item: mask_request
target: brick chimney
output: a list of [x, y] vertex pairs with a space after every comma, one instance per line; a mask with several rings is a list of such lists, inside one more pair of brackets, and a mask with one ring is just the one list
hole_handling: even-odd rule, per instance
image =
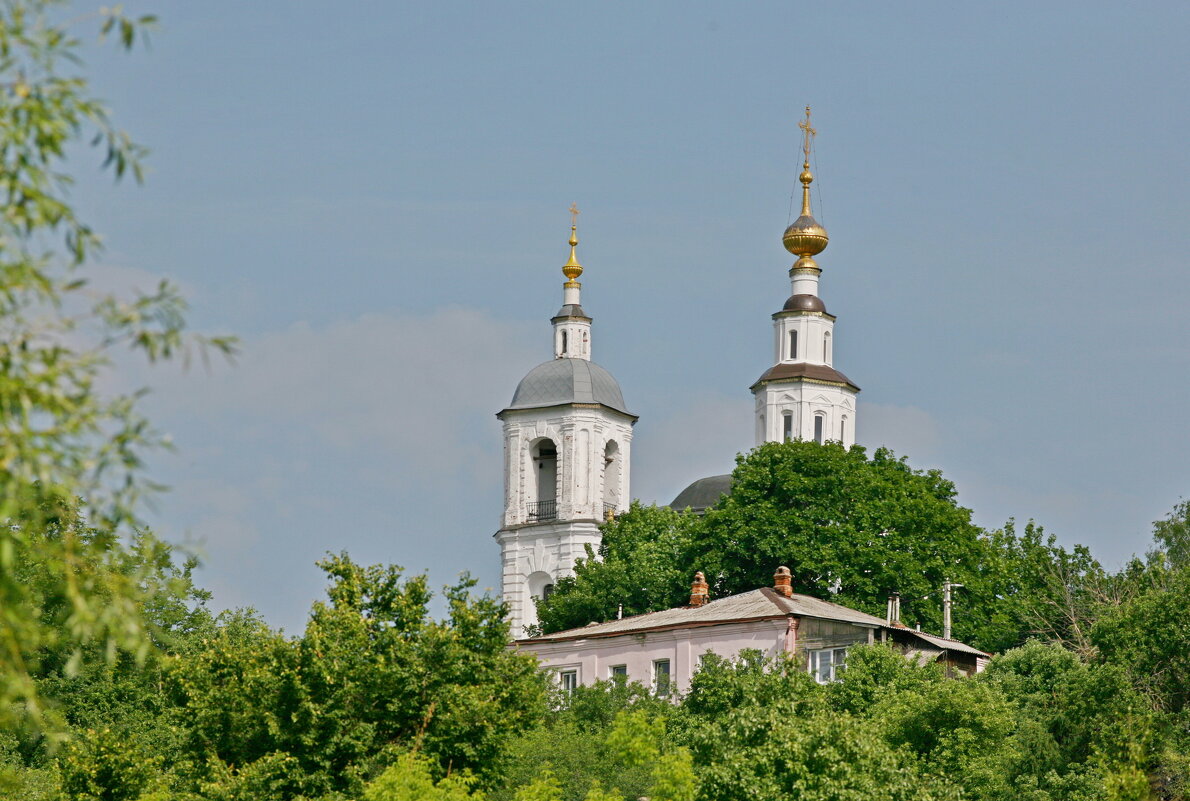
[[692, 584], [689, 605], [691, 607], [699, 607], [706, 604], [709, 599], [709, 586], [703, 573], [700, 571], [695, 573], [694, 580]]
[[785, 597], [791, 597], [793, 593], [791, 583], [791, 573], [788, 567], [784, 566], [780, 566], [774, 575], [774, 590]]

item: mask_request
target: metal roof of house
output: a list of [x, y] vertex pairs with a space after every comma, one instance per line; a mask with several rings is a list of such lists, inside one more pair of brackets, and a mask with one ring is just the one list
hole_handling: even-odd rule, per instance
[[901, 629], [915, 636], [924, 640], [939, 650], [955, 651], [980, 656], [990, 656], [989, 654], [959, 641], [945, 638], [912, 629]]
[[553, 641], [611, 636], [665, 628], [712, 625], [722, 623], [777, 618], [793, 615], [844, 621], [867, 626], [885, 625], [882, 619], [837, 604], [798, 594], [786, 598], [770, 588], [763, 588], [712, 601], [700, 607], [679, 607], [559, 632], [531, 639], [535, 641]]
[[659, 630], [700, 627], [796, 616], [838, 621], [897, 632], [921, 639], [933, 649], [955, 651], [982, 656], [987, 654], [960, 642], [930, 635], [902, 626], [891, 626], [884, 619], [834, 603], [805, 595], [795, 594], [787, 598], [770, 588], [760, 589], [718, 599], [699, 607], [679, 607], [586, 626], [518, 641], [524, 643], [545, 643], [608, 637]]

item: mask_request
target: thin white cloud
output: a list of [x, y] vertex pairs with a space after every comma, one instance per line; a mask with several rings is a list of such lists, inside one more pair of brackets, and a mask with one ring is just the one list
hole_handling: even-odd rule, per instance
[[688, 388], [673, 393], [683, 401], [671, 411], [660, 411], [653, 416], [643, 416], [634, 438], [633, 453], [633, 495], [647, 502], [668, 503], [689, 483], [703, 477], [731, 472], [735, 465], [735, 455], [753, 447], [752, 402], [750, 398], [725, 397]]
[[435, 582], [452, 580], [458, 571], [494, 572], [499, 558], [488, 540], [499, 514], [501, 440], [494, 414], [507, 403], [520, 375], [549, 355], [549, 326], [497, 319], [475, 309], [449, 308], [425, 314], [370, 314], [320, 327], [301, 323], [245, 341], [236, 365], [156, 374], [150, 409], [154, 421], [176, 434], [180, 454], [161, 470], [174, 488], [160, 501], [159, 524], [165, 537], [196, 541], [212, 586], [239, 588], [215, 603], [249, 603], [286, 628], [295, 627], [324, 584], [313, 564], [326, 552], [346, 549], [368, 560], [402, 563], [415, 570], [433, 566]]

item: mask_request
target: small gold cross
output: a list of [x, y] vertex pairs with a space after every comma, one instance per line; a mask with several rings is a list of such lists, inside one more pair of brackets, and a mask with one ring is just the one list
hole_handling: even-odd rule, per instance
[[575, 203], [572, 203], [569, 210], [572, 216], [572, 227], [575, 227], [577, 224], [577, 218], [580, 212]]
[[804, 151], [806, 162], [808, 163], [810, 154], [812, 137], [816, 135], [817, 131], [810, 126], [810, 115], [811, 111], [810, 106], [806, 106], [805, 110], [806, 114], [806, 120], [798, 123], [798, 127], [804, 131]]

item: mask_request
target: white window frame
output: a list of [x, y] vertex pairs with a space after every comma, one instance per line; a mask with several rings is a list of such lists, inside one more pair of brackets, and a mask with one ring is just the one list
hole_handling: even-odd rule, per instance
[[627, 682], [628, 674], [627, 664], [618, 664], [609, 666], [609, 679], [615, 681], [618, 677], [622, 677]]
[[846, 667], [847, 646], [821, 649], [807, 651], [807, 669], [811, 676], [820, 684], [827, 684], [839, 680], [843, 671]]
[[[673, 690], [672, 661], [668, 658], [653, 660], [653, 673], [652, 678], [654, 694], [660, 697], [668, 697]], [[665, 678], [664, 683], [659, 680], [660, 673], [659, 668], [662, 664], [665, 666], [664, 674]]]
[[562, 669], [558, 671], [558, 681], [560, 689], [567, 694], [572, 694], [579, 685], [579, 672], [578, 668], [570, 668], [566, 669]]

